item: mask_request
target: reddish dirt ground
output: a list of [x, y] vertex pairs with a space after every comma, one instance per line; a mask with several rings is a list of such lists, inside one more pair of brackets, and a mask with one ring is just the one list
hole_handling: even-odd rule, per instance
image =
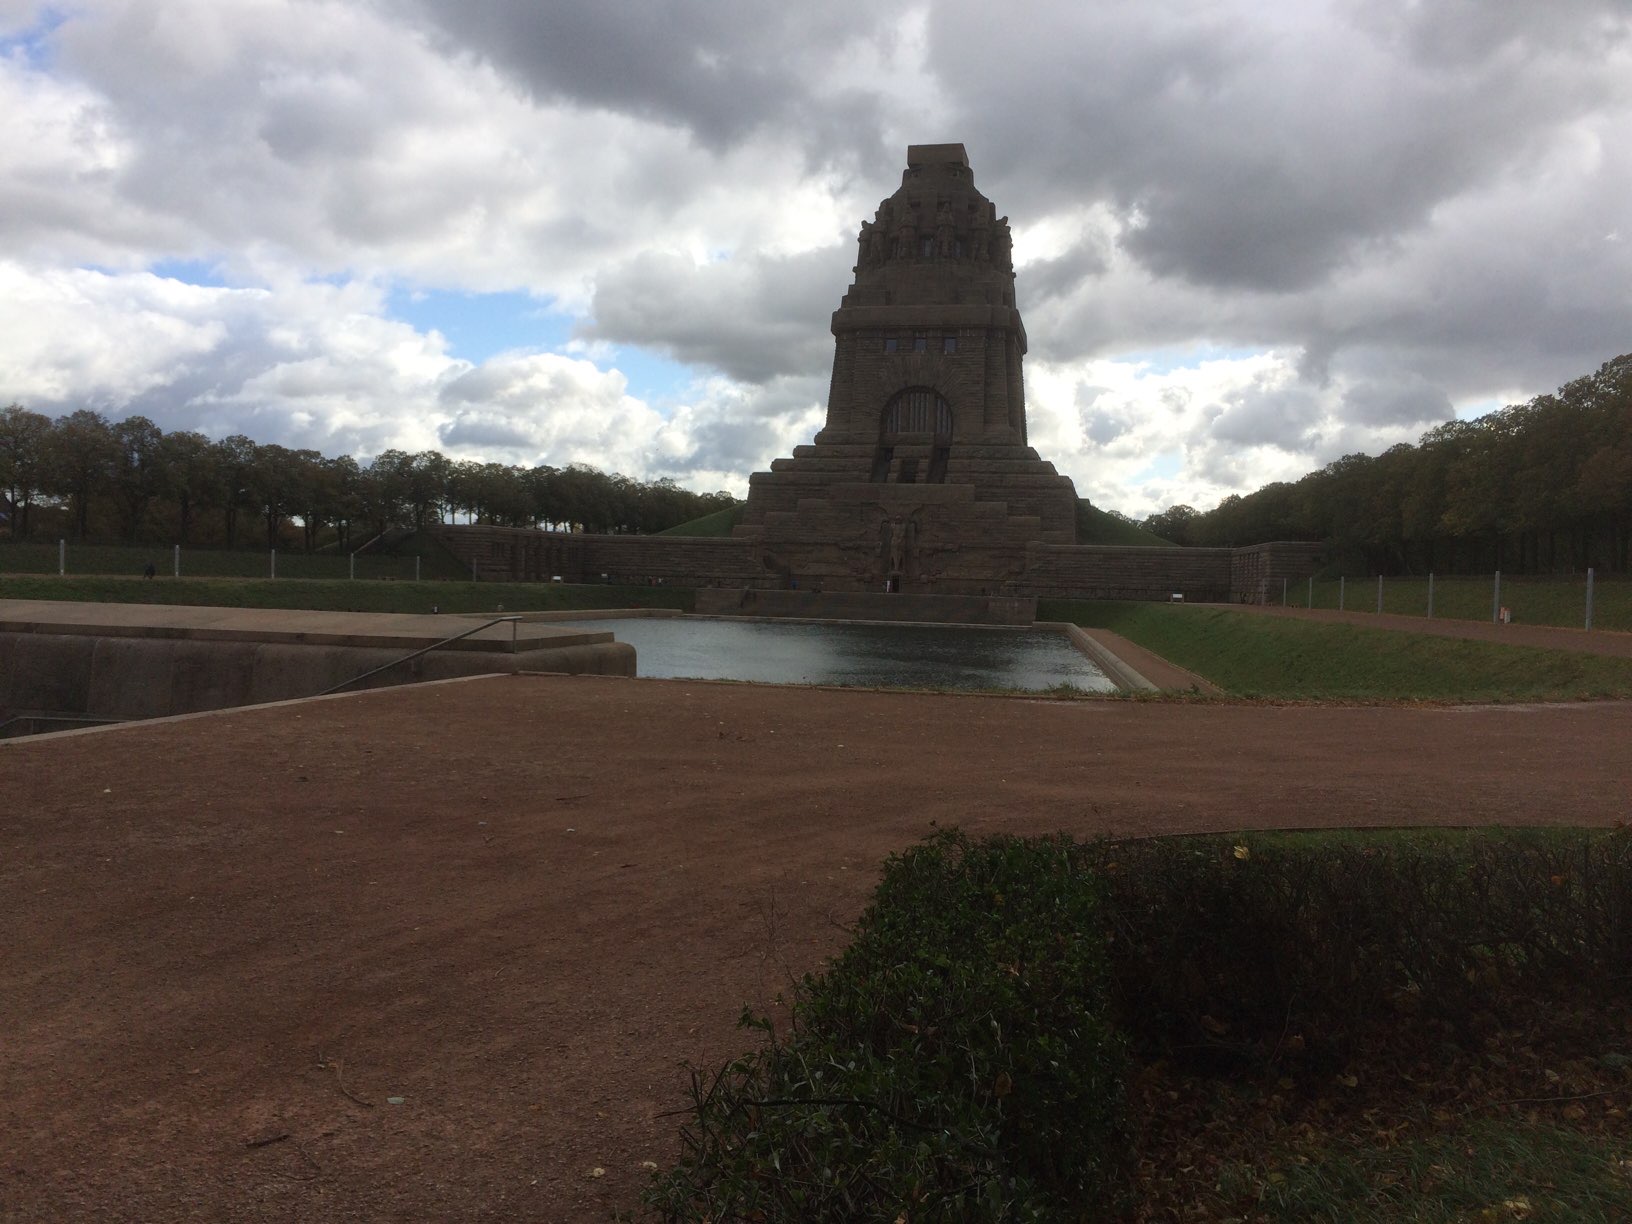
[[1627, 817], [1632, 791], [1632, 703], [1491, 708], [1269, 707], [944, 697], [600, 678], [515, 676], [392, 690], [4, 745], [0, 760], [0, 1215], [8, 1219], [254, 1220], [599, 1219], [634, 1205], [647, 1162], [671, 1157], [687, 1058], [711, 1063], [747, 1046], [734, 1018], [840, 947], [884, 857], [943, 823], [978, 831], [1118, 833], [1411, 823], [1609, 823]]

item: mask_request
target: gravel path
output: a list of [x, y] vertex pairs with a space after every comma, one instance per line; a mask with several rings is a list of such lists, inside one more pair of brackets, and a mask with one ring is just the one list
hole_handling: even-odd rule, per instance
[[647, 1162], [671, 1157], [685, 1058], [711, 1062], [747, 1046], [734, 1019], [839, 948], [885, 857], [943, 823], [985, 832], [1149, 833], [1250, 827], [1513, 822], [1607, 824], [1629, 815], [1632, 704], [1423, 709], [1074, 702], [790, 689], [671, 681], [517, 675], [379, 692], [0, 745], [0, 1218], [254, 1220], [599, 1219], [634, 1202]]

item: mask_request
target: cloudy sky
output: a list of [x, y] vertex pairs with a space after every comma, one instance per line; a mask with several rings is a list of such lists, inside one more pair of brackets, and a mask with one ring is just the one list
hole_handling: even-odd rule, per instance
[[980, 187], [1014, 223], [1033, 443], [1099, 505], [1139, 516], [1182, 500], [1198, 506], [1548, 390], [1632, 346], [1632, 0], [1054, 0], [1050, 3], [661, 0], [0, 0], [0, 398], [53, 414], [75, 408], [365, 457], [392, 446], [516, 463], [573, 463], [742, 493], [748, 473], [810, 438], [822, 419], [832, 345], [827, 320], [848, 282], [858, 224], [898, 185], [907, 143], [963, 141]]

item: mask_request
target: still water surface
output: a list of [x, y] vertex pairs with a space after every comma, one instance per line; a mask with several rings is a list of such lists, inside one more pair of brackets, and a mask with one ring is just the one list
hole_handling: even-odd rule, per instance
[[661, 678], [725, 679], [757, 682], [960, 689], [998, 688], [1041, 691], [1064, 683], [1092, 692], [1115, 691], [1112, 682], [1060, 634], [1041, 630], [962, 627], [788, 623], [690, 618], [582, 619], [571, 624], [610, 631], [636, 648], [638, 676]]

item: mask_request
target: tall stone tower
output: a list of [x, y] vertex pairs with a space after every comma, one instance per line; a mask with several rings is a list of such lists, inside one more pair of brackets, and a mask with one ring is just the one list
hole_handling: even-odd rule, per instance
[[998, 594], [1025, 574], [1028, 546], [1075, 543], [1076, 497], [1072, 484], [1028, 446], [1022, 368], [1027, 339], [1015, 301], [1009, 225], [976, 188], [962, 144], [910, 145], [901, 186], [861, 228], [854, 282], [831, 319], [836, 346], [825, 426], [810, 444], [753, 476], [740, 535], [759, 540], [765, 565], [809, 587]]

